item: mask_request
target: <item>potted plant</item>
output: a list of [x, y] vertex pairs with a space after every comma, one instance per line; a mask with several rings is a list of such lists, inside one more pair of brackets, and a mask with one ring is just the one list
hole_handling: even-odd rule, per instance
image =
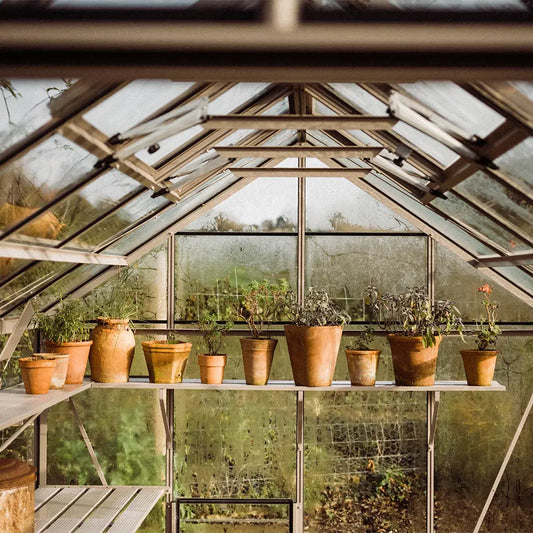
[[371, 325], [367, 325], [364, 331], [357, 334], [352, 342], [347, 346], [345, 350], [351, 384], [355, 386], [374, 386], [376, 381], [377, 372], [381, 350], [375, 350], [370, 347], [374, 339], [374, 330]]
[[490, 386], [493, 379], [496, 361], [498, 352], [495, 348], [497, 339], [501, 334], [501, 330], [496, 321], [496, 311], [499, 305], [491, 297], [493, 290], [487, 283], [478, 288], [478, 292], [483, 294], [482, 304], [485, 309], [485, 316], [477, 321], [477, 329], [473, 334], [477, 336], [477, 349], [473, 350], [461, 350], [462, 357], [468, 384], [476, 386]]
[[44, 338], [45, 350], [47, 354], [68, 354], [68, 361], [65, 384], [82, 384], [86, 368], [90, 350], [93, 340], [87, 340], [89, 331], [86, 323], [87, 311], [82, 301], [71, 299], [61, 299], [53, 314], [36, 313], [35, 321]]
[[150, 383], [181, 383], [189, 355], [192, 347], [191, 343], [181, 341], [171, 335], [165, 340], [154, 340], [141, 342], [148, 370]]
[[300, 386], [325, 387], [331, 385], [333, 377], [344, 324], [350, 323], [351, 317], [337, 306], [329, 297], [325, 290], [317, 290], [311, 287], [307, 292], [303, 302], [298, 302], [294, 291], [288, 291], [285, 305], [293, 323], [285, 325], [285, 332], [295, 384]]
[[380, 325], [389, 333], [387, 337], [391, 348], [396, 385], [415, 386], [430, 386], [434, 384], [437, 360], [438, 350], [442, 337], [454, 331], [458, 331], [461, 335], [463, 327], [459, 312], [450, 300], [432, 303], [425, 289], [415, 287], [401, 294], [389, 294], [381, 295], [374, 289], [371, 303], [375, 315], [380, 317]]
[[207, 349], [207, 354], [198, 354], [198, 360], [200, 368], [201, 383], [208, 384], [222, 384], [224, 371], [227, 360], [226, 354], [220, 354], [219, 351], [223, 343], [224, 338], [227, 333], [233, 326], [233, 322], [218, 323], [215, 315], [206, 311], [202, 311], [198, 324], [205, 345]]
[[288, 288], [287, 280], [279, 280], [276, 284], [265, 280], [251, 282], [249, 286], [243, 290], [240, 298], [234, 307], [235, 314], [247, 323], [252, 337], [245, 337], [240, 339], [246, 383], [250, 385], [265, 385], [268, 381], [277, 340], [271, 338], [267, 332], [268, 325], [277, 317], [280, 308], [280, 304], [285, 298]]
[[44, 394], [48, 393], [56, 364], [55, 359], [45, 358], [38, 354], [33, 356], [20, 358], [18, 361], [22, 374], [25, 390], [27, 394]]

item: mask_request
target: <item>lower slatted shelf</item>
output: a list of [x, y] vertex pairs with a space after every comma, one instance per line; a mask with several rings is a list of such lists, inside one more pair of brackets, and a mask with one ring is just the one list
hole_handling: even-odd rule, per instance
[[59, 488], [45, 487], [37, 489], [35, 493], [36, 510], [35, 517], [35, 532], [56, 533], [102, 533], [107, 531], [114, 532], [128, 533], [137, 531], [143, 521], [166, 491], [165, 487], [105, 487], [79, 487]]

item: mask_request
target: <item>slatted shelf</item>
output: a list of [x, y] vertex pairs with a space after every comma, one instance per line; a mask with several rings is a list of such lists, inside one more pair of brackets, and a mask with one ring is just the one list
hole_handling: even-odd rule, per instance
[[68, 487], [60, 488], [44, 487], [36, 490], [35, 498], [40, 504], [35, 516], [35, 533], [54, 533], [102, 533], [106, 531], [117, 533], [132, 533], [138, 529], [146, 517], [166, 491], [166, 487], [107, 487]]

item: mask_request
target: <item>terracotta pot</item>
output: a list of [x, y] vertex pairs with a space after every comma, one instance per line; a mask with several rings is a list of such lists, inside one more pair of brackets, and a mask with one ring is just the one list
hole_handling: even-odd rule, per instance
[[149, 374], [150, 383], [178, 383], [182, 382], [183, 376], [188, 358], [192, 347], [192, 343], [181, 343], [171, 344], [165, 341], [144, 341], [142, 345], [145, 358]]
[[227, 356], [223, 354], [212, 355], [200, 354], [198, 356], [198, 361], [200, 368], [201, 383], [206, 384], [221, 384], [223, 380], [224, 369], [227, 361]]
[[275, 349], [278, 341], [274, 339], [260, 339], [248, 337], [249, 338], [241, 338], [240, 341], [244, 366], [245, 379], [247, 384], [252, 385], [265, 385], [268, 381], [271, 369]]
[[62, 354], [69, 354], [69, 358], [67, 372], [65, 380], [65, 384], [82, 384], [87, 365], [89, 354], [93, 340], [88, 341], [70, 342], [59, 344], [49, 341], [45, 341], [44, 345], [47, 353]]
[[297, 386], [323, 387], [330, 386], [333, 378], [340, 344], [342, 336], [342, 326], [305, 326], [285, 325], [285, 332], [294, 380]]
[[44, 394], [48, 393], [50, 386], [53, 373], [56, 365], [56, 361], [52, 359], [43, 359], [32, 357], [18, 359], [22, 374], [25, 389], [27, 394]]
[[52, 359], [56, 361], [56, 365], [51, 380], [50, 389], [62, 389], [65, 383], [68, 368], [68, 364], [70, 355], [68, 354], [40, 353], [38, 353], [33, 356], [38, 356], [47, 359]]
[[387, 335], [391, 348], [394, 372], [396, 385], [405, 386], [430, 386], [434, 385], [437, 360], [438, 350], [442, 337], [436, 336], [435, 345], [431, 347], [423, 348], [423, 337], [414, 337], [390, 334]]
[[493, 379], [498, 351], [494, 350], [461, 350], [461, 353], [468, 385], [477, 386], [490, 386]]
[[375, 386], [380, 353], [380, 350], [355, 350], [345, 349], [346, 354], [351, 384], [355, 386]]
[[26, 463], [12, 459], [6, 458], [0, 458], [0, 510], [0, 531], [3, 533], [34, 533], [34, 484], [36, 480], [36, 467]]
[[121, 383], [129, 381], [129, 374], [135, 350], [135, 337], [129, 325], [129, 319], [113, 319], [98, 317], [97, 325], [91, 332], [90, 337], [93, 341], [89, 358], [91, 370], [91, 379], [96, 382], [111, 383]]

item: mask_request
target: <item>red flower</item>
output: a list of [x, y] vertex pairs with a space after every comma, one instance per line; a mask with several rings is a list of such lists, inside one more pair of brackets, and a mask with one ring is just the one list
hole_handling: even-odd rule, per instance
[[487, 294], [491, 294], [493, 292], [491, 287], [487, 284], [482, 285], [484, 286], [478, 288], [478, 292], [482, 292]]

